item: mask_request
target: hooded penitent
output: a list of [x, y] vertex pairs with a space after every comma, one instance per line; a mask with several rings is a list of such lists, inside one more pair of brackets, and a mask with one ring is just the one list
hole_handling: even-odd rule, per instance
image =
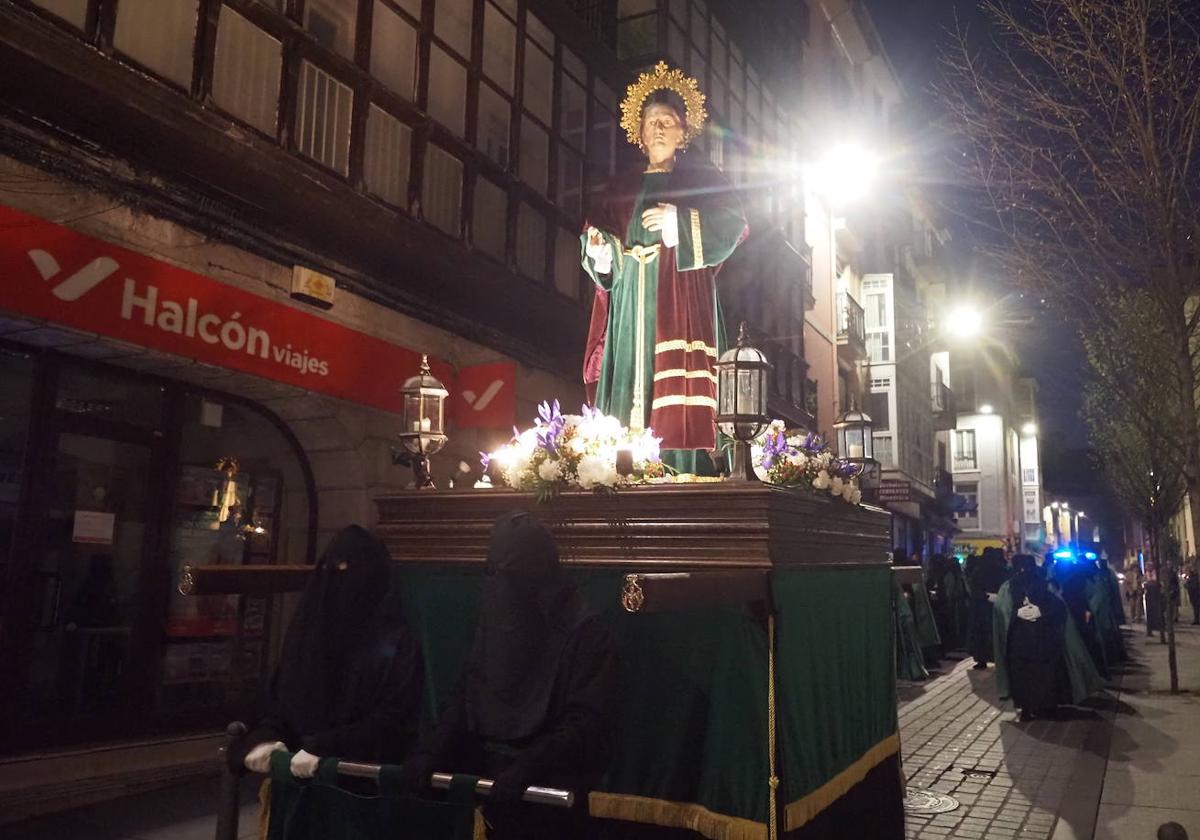
[[536, 732], [546, 719], [559, 666], [571, 636], [588, 616], [578, 592], [563, 581], [557, 545], [545, 527], [527, 513], [505, 515], [495, 523], [487, 561], [487, 578], [476, 638], [468, 665], [466, 685], [466, 705], [469, 730], [485, 738], [500, 741], [518, 741]]
[[399, 597], [391, 591], [391, 561], [385, 545], [359, 526], [350, 526], [337, 534], [316, 565], [285, 636], [280, 661], [269, 690], [262, 720], [230, 753], [230, 762], [237, 767], [247, 751], [263, 741], [283, 740], [293, 752], [302, 748], [313, 754], [359, 760], [400, 761], [411, 746], [417, 729], [423, 680], [419, 651], [404, 621]]
[[[997, 689], [1002, 700], [1011, 696], [1017, 708], [1035, 712], [1045, 712], [1060, 704], [1082, 701], [1100, 688], [1100, 682], [1064, 602], [1052, 591], [1037, 567], [1035, 559], [1029, 555], [1017, 555], [1014, 559], [1015, 576], [1001, 587], [994, 609], [994, 625]], [[1021, 615], [1022, 607], [1035, 606], [1036, 612], [1025, 617]]]

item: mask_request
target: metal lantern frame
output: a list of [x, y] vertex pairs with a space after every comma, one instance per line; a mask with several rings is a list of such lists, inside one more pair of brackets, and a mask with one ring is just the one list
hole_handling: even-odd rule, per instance
[[400, 390], [403, 402], [401, 431], [398, 436], [402, 449], [393, 451], [393, 463], [411, 466], [414, 472], [416, 486], [420, 489], [435, 489], [430, 470], [430, 456], [440, 451], [448, 440], [445, 430], [445, 405], [449, 392], [440, 380], [433, 376], [430, 369], [427, 355], [423, 355], [419, 373], [405, 381]]
[[717, 383], [717, 411], [715, 419], [719, 429], [735, 441], [730, 477], [733, 481], [756, 481], [749, 444], [764, 431], [770, 419], [767, 413], [768, 387], [768, 375], [772, 367], [764, 353], [749, 343], [746, 323], [742, 321], [736, 345], [725, 352], [716, 363]]
[[[867, 501], [875, 502], [875, 493], [881, 482], [881, 464], [874, 457], [873, 419], [865, 412], [857, 408], [856, 402], [852, 399], [850, 408], [841, 414], [832, 425], [836, 435], [838, 453], [845, 460], [857, 465], [858, 487]], [[861, 454], [852, 456], [850, 447], [856, 444], [861, 446]]]

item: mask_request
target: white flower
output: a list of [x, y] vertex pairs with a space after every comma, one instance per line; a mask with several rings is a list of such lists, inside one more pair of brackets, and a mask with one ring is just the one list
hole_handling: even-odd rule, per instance
[[842, 495], [844, 487], [844, 482], [842, 478], [838, 476], [834, 476], [830, 482], [829, 488], [832, 496], [838, 496]]
[[844, 500], [848, 502], [851, 502], [853, 494], [856, 490], [856, 488], [852, 482], [846, 482], [843, 487], [841, 495]]
[[615, 486], [618, 480], [614, 460], [591, 454], [581, 457], [578, 467], [578, 478], [580, 487], [584, 489], [591, 489], [597, 486]]
[[814, 488], [818, 490], [824, 490], [829, 488], [831, 484], [830, 476], [826, 470], [822, 469], [814, 479], [812, 483]]
[[561, 462], [556, 459], [547, 459], [541, 463], [538, 469], [538, 475], [543, 481], [552, 482], [559, 480], [561, 476]]
[[862, 492], [858, 488], [854, 488], [852, 492], [851, 496], [849, 500], [853, 505], [857, 505], [861, 503], [862, 497]]

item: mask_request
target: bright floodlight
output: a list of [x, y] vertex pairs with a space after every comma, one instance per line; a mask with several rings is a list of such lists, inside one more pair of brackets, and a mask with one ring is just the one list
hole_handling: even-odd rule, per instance
[[1027, 422], [1022, 427], [1022, 434], [1029, 436], [1035, 435], [1037, 432], [1037, 427], [1035, 423]]
[[985, 403], [979, 406], [979, 412], [983, 414], [988, 415], [992, 414], [994, 411], [993, 405]]
[[873, 183], [879, 166], [877, 158], [857, 143], [845, 143], [829, 149], [821, 158], [805, 167], [805, 177], [810, 190], [832, 202], [853, 202], [865, 196]]
[[958, 340], [970, 340], [979, 335], [983, 326], [983, 317], [981, 312], [973, 306], [965, 305], [960, 305], [949, 312], [946, 319], [945, 328], [948, 335]]

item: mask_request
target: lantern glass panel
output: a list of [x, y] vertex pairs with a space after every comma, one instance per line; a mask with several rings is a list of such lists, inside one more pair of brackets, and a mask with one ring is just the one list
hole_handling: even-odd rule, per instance
[[754, 371], [748, 370], [737, 370], [737, 381], [736, 414], [751, 414], [757, 412], [758, 404], [758, 388], [757, 377]]
[[867, 459], [873, 459], [874, 441], [872, 430], [868, 427], [864, 425], [863, 431], [864, 447], [864, 452], [863, 457]]
[[423, 430], [424, 406], [425, 401], [422, 394], [405, 394], [404, 420], [405, 426], [404, 431], [418, 432]]
[[719, 373], [719, 404], [718, 413], [722, 415], [730, 415], [736, 413], [736, 406], [735, 373], [731, 368], [722, 368]]

